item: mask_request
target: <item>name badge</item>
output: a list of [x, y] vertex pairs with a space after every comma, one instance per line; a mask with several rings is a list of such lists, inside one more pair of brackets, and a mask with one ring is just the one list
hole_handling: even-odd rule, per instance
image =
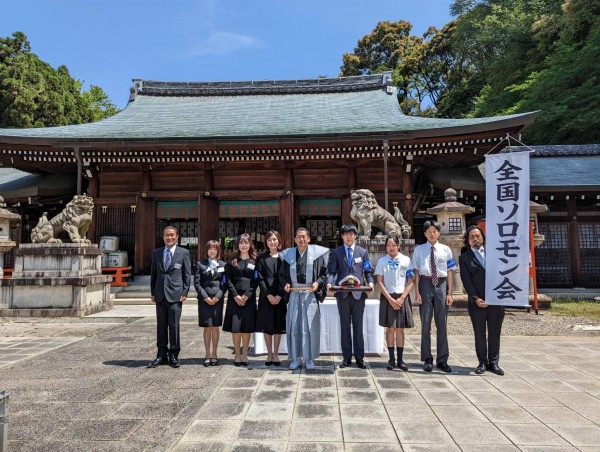
[[255, 264], [249, 263], [247, 266], [248, 269], [253, 270], [255, 268]]
[[356, 257], [354, 260], [355, 263], [361, 263], [362, 261], [362, 257]]
[[217, 273], [222, 273], [226, 270], [225, 269], [224, 267], [220, 267], [217, 269]]
[[444, 264], [446, 263], [446, 259], [442, 258], [437, 258], [437, 262], [440, 264]]
[[182, 266], [182, 264], [178, 263], [177, 263], [173, 265], [175, 269], [180, 269]]
[[406, 268], [401, 268], [399, 272], [399, 276], [404, 277], [405, 277], [406, 273]]

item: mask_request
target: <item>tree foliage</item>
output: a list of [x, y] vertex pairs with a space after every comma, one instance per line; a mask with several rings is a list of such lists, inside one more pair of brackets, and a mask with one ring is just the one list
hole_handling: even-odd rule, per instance
[[72, 78], [66, 66], [59, 66], [56, 70], [31, 51], [31, 46], [24, 33], [16, 31], [11, 37], [0, 38], [0, 127], [17, 127], [22, 128], [55, 126], [84, 123], [99, 120], [117, 113], [117, 109], [100, 87], [91, 85], [89, 91], [82, 91], [82, 84], [79, 80]]
[[454, 0], [450, 10], [456, 18], [441, 29], [430, 28], [422, 37], [410, 36], [411, 24], [406, 22], [380, 22], [372, 33], [362, 38], [353, 54], [344, 54], [342, 75], [352, 75], [393, 70], [393, 79], [397, 86], [400, 105], [404, 113], [443, 117], [480, 117], [540, 110], [539, 118], [525, 133], [526, 142], [547, 144], [600, 142], [600, 4], [600, 0]]

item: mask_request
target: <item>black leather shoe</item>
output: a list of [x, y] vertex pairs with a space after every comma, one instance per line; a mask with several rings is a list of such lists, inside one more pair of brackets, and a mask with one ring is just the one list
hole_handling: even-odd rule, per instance
[[479, 375], [484, 374], [486, 370], [486, 366], [484, 364], [480, 364], [475, 370], [475, 374]]
[[393, 369], [395, 365], [395, 360], [389, 360], [387, 364], [387, 365], [386, 369], [390, 371], [393, 370]]
[[402, 370], [404, 371], [408, 371], [408, 367], [404, 362], [400, 362], [397, 367]]
[[367, 368], [365, 363], [364, 360], [360, 359], [356, 359], [357, 368], [358, 367], [362, 369], [366, 369]]
[[156, 358], [151, 362], [147, 365], [147, 368], [154, 368], [160, 365], [164, 365], [168, 364], [168, 358], [159, 356]]
[[497, 375], [503, 376], [504, 375], [504, 371], [496, 364], [490, 364], [488, 368], [491, 372]]
[[437, 368], [446, 373], [448, 373], [452, 372], [452, 370], [450, 366], [445, 362], [441, 362], [436, 365]]
[[351, 360], [345, 360], [345, 358], [339, 366], [340, 370], [342, 368], [345, 368], [351, 366]]
[[433, 369], [433, 363], [430, 361], [425, 361], [423, 365], [423, 370], [427, 372], [431, 372]]
[[179, 368], [180, 366], [180, 364], [177, 358], [173, 354], [169, 359], [169, 365], [173, 368]]

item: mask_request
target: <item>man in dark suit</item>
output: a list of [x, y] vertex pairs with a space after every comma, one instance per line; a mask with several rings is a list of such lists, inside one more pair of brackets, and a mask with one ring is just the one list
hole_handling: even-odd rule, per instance
[[[347, 277], [351, 275], [357, 279], [360, 286], [368, 285], [373, 288], [372, 266], [369, 260], [367, 250], [355, 244], [358, 231], [354, 224], [346, 224], [341, 227], [340, 231], [344, 244], [333, 251], [328, 264], [328, 283], [327, 288], [330, 292], [334, 285], [338, 285]], [[341, 332], [341, 341], [343, 360], [339, 367], [344, 368], [350, 366], [353, 352], [358, 368], [365, 369], [364, 355], [363, 318], [365, 306], [366, 292], [349, 291], [337, 291], [335, 295], [340, 316]]]
[[[468, 295], [468, 310], [474, 330], [476, 352], [479, 362], [478, 366], [475, 371], [476, 375], [485, 373], [486, 369], [498, 375], [504, 375], [504, 371], [499, 366], [500, 335], [504, 316], [504, 307], [497, 305], [488, 305], [485, 301], [485, 252], [484, 248], [485, 238], [483, 231], [477, 226], [470, 226], [467, 230], [464, 238], [466, 249], [459, 257], [460, 275], [463, 285]], [[488, 334], [486, 339], [486, 326]]]
[[[168, 225], [163, 232], [163, 239], [165, 246], [155, 249], [152, 256], [151, 277], [151, 289], [152, 301], [156, 304], [157, 326], [157, 343], [158, 351], [156, 359], [149, 364], [149, 368], [167, 364], [174, 368], [181, 367], [178, 358], [180, 347], [180, 322], [182, 302], [186, 300], [189, 289], [191, 273], [191, 263], [188, 249], [177, 246], [178, 238], [177, 228]], [[170, 350], [168, 346], [170, 342]]]

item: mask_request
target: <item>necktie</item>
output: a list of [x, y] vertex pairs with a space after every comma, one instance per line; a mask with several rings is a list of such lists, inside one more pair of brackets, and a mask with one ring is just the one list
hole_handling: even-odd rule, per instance
[[213, 275], [214, 275], [217, 268], [217, 262], [214, 260], [210, 260], [210, 270]]
[[485, 260], [484, 249], [482, 248], [480, 248], [476, 254], [477, 257], [481, 265], [485, 268]]
[[164, 267], [165, 270], [169, 268], [171, 261], [171, 253], [169, 249], [165, 248], [165, 252], [163, 261]]
[[432, 282], [434, 286], [437, 286], [439, 282], [439, 277], [438, 279], [437, 271], [435, 255], [435, 249], [432, 245], [431, 250], [430, 256], [431, 278]]
[[352, 267], [353, 263], [353, 252], [351, 247], [348, 247], [347, 250], [347, 255], [348, 263], [349, 267]]

